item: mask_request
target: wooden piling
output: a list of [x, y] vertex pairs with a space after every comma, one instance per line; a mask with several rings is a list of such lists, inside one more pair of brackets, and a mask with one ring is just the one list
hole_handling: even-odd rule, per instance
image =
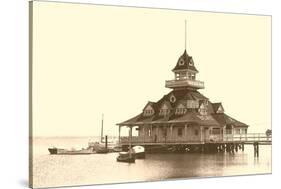
[[105, 139], [105, 148], [107, 151], [108, 147], [108, 136], [106, 134]]
[[259, 157], [259, 146], [258, 142], [256, 142], [252, 145], [254, 145], [254, 157]]
[[234, 144], [231, 144], [231, 153], [234, 154]]
[[235, 144], [235, 151], [237, 154], [238, 150], [238, 144]]

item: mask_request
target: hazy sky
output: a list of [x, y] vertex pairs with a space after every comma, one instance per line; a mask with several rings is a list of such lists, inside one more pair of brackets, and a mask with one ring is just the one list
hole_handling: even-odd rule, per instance
[[[147, 101], [156, 101], [171, 90], [165, 88], [165, 80], [174, 78], [171, 70], [184, 50], [184, 20], [187, 19], [187, 53], [193, 57], [195, 65], [199, 71], [197, 79], [205, 82], [205, 89], [199, 91], [209, 98], [211, 102], [222, 102], [226, 113], [231, 116], [245, 123], [250, 125], [249, 132], [264, 132], [267, 128], [271, 128], [271, 16], [260, 16], [198, 12], [152, 9], [119, 7], [47, 2], [34, 2], [33, 94], [33, 131], [35, 136], [88, 136], [100, 134], [102, 112], [105, 116], [104, 125], [104, 134], [118, 134], [118, 128], [115, 124], [124, 121], [141, 112]], [[128, 134], [123, 130], [122, 134]]]

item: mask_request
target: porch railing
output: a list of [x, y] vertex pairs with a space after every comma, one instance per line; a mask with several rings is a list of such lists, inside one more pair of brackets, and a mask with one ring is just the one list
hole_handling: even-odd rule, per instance
[[[178, 143], [193, 143], [214, 142], [264, 142], [271, 142], [272, 138], [270, 138], [272, 137], [262, 133], [249, 133], [247, 134], [234, 134], [214, 135], [208, 135], [210, 136], [204, 138], [199, 135], [197, 136], [193, 136], [188, 138], [184, 137], [165, 137], [145, 136], [133, 136], [131, 140], [132, 144], [156, 143], [165, 143], [169, 144]], [[129, 142], [129, 137], [121, 137], [121, 144], [128, 144]]]

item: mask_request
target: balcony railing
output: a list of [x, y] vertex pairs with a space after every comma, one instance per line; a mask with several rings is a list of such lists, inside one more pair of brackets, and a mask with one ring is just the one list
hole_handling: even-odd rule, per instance
[[165, 86], [169, 88], [184, 87], [191, 87], [201, 89], [205, 88], [204, 87], [204, 82], [196, 80], [184, 79], [186, 80], [167, 80], [165, 84]]
[[[184, 137], [175, 137], [177, 136], [170, 137], [166, 137], [166, 138], [162, 136], [163, 137], [145, 136], [133, 136], [130, 143], [135, 144], [156, 143], [174, 144], [177, 143], [198, 143], [214, 141], [220, 141], [222, 140], [222, 136], [218, 135], [211, 135], [207, 138], [201, 138], [201, 136], [197, 135], [199, 136], [192, 136], [188, 138]], [[121, 137], [121, 144], [129, 144], [129, 137]]]

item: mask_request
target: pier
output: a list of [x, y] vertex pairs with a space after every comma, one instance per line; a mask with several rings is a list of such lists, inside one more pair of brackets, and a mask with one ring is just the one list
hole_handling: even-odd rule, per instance
[[120, 137], [120, 143], [123, 149], [127, 149], [129, 145], [135, 146], [140, 145], [145, 147], [147, 151], [152, 153], [157, 152], [164, 152], [168, 151], [175, 152], [227, 152], [233, 154], [239, 150], [244, 151], [244, 145], [253, 145], [254, 149], [254, 156], [259, 158], [259, 145], [272, 145], [272, 137], [262, 133], [249, 133], [247, 134], [235, 134], [223, 135], [222, 137], [216, 136], [209, 136], [208, 139], [196, 140], [174, 137], [176, 138], [159, 138], [155, 140], [155, 138], [146, 136], [145, 137], [133, 136], [131, 137], [131, 141], [129, 141], [130, 137]]

